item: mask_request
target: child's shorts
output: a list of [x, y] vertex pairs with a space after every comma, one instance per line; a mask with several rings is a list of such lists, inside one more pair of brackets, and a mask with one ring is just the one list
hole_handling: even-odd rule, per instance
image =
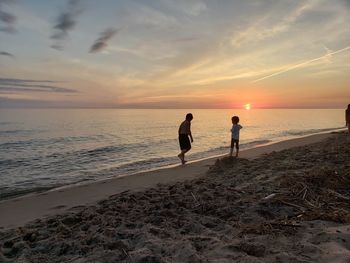
[[236, 147], [238, 150], [239, 146], [239, 140], [237, 139], [233, 139], [232, 137], [231, 142], [231, 148], [235, 148], [234, 147], [236, 143]]

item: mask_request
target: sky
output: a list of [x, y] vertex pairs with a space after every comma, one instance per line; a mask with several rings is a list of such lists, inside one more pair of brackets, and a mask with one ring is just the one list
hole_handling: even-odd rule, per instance
[[345, 108], [350, 102], [350, 0], [248, 0], [92, 0], [0, 0], [0, 108], [15, 107], [140, 108], [240, 108], [249, 103], [254, 108]]

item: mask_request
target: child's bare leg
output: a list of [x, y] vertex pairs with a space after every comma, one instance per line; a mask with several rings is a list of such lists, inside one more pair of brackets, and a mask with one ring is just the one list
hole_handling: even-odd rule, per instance
[[236, 157], [238, 157], [239, 150], [239, 146], [237, 141], [236, 143]]
[[232, 157], [233, 155], [233, 148], [230, 148], [230, 151], [229, 156]]

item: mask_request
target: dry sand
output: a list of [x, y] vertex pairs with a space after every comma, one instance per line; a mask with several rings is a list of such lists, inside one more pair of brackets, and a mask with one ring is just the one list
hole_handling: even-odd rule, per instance
[[[77, 187], [18, 199], [1, 203], [0, 210], [2, 226], [8, 228], [11, 224], [15, 227], [24, 223], [23, 214], [28, 213], [31, 220], [36, 216], [37, 220], [22, 227], [0, 231], [0, 262], [350, 262], [350, 136], [341, 133], [330, 135], [319, 135], [288, 141], [243, 152], [240, 159], [221, 158], [207, 170], [213, 159], [173, 168], [97, 183], [84, 187]], [[65, 205], [66, 213], [43, 218], [43, 213], [53, 207], [54, 214], [60, 211], [56, 205]], [[88, 206], [71, 207], [87, 203], [95, 203]]]

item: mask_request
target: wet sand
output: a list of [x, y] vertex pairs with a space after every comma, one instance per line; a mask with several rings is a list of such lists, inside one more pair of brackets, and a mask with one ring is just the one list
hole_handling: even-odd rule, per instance
[[[0, 262], [350, 262], [350, 136], [344, 133], [317, 135], [287, 141], [242, 152], [241, 158], [214, 158], [190, 164], [183, 167], [175, 167], [96, 183], [82, 187], [75, 187], [43, 194], [24, 197], [0, 203], [1, 225], [5, 230], [0, 231]], [[35, 219], [37, 221], [22, 225]]]

